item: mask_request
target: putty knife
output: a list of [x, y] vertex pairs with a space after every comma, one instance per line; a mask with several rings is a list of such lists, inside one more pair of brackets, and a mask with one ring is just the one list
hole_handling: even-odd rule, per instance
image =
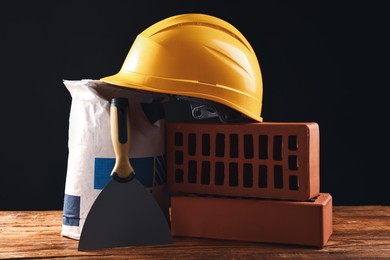
[[111, 128], [111, 135], [116, 157], [115, 165], [111, 174], [111, 180], [101, 192], [96, 199], [89, 212], [86, 219], [80, 237], [78, 250], [82, 251], [116, 247], [137, 246], [151, 246], [156, 245], [173, 244], [168, 220], [157, 202], [152, 195], [137, 179], [129, 160], [130, 142], [130, 127], [129, 106], [127, 98], [115, 98], [111, 100], [110, 112]]

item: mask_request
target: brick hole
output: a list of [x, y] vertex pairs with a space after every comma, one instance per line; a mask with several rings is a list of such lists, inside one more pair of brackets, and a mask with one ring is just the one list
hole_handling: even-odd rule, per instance
[[298, 150], [297, 136], [293, 135], [289, 135], [291, 136], [288, 136], [288, 149], [291, 150]]
[[297, 156], [295, 155], [289, 155], [288, 158], [288, 168], [291, 170], [298, 170], [298, 163]]
[[224, 157], [225, 153], [225, 135], [221, 133], [217, 133], [219, 134], [216, 134], [216, 140], [215, 155], [218, 157]]
[[182, 146], [183, 144], [183, 133], [181, 132], [175, 132], [174, 138], [174, 142], [175, 146]]
[[238, 135], [236, 134], [230, 134], [229, 138], [230, 140], [230, 157], [233, 158], [238, 158]]
[[196, 135], [193, 133], [192, 133], [188, 135], [188, 154], [191, 155], [195, 155], [196, 153]]
[[238, 186], [238, 164], [236, 163], [230, 163], [229, 166], [229, 186]]
[[274, 188], [279, 189], [283, 188], [283, 170], [282, 166], [278, 165], [275, 165], [274, 168]]
[[261, 188], [266, 188], [267, 186], [267, 166], [265, 165], [259, 165], [259, 171], [258, 186]]
[[282, 136], [278, 135], [276, 136], [274, 136], [273, 151], [273, 159], [276, 160], [282, 160]]
[[207, 156], [211, 155], [210, 154], [210, 135], [208, 134], [203, 134], [202, 137], [202, 155]]
[[194, 160], [189, 160], [188, 165], [188, 182], [191, 183], [196, 183], [197, 179], [197, 162]]
[[259, 152], [259, 159], [263, 159], [264, 160], [268, 159], [268, 136], [266, 135], [260, 135], [259, 138], [259, 148], [258, 146]]
[[252, 164], [250, 164], [246, 163], [245, 165], [244, 163], [243, 180], [243, 186], [246, 187], [252, 187], [253, 185], [253, 169]]
[[289, 178], [289, 189], [292, 190], [299, 190], [299, 183], [298, 176], [292, 175], [290, 175]]
[[206, 184], [206, 185], [210, 184], [210, 162], [208, 161], [204, 161], [202, 162], [201, 175], [201, 184]]
[[225, 172], [224, 174], [225, 168], [224, 170], [225, 166], [223, 162], [216, 162], [215, 165], [215, 185], [223, 185], [224, 183], [224, 178]]
[[254, 154], [253, 149], [253, 139], [252, 135], [247, 134], [245, 135], [244, 136], [244, 157], [247, 158], [253, 158]]
[[183, 152], [181, 151], [175, 151], [175, 164], [178, 165], [182, 165], [183, 163]]
[[183, 183], [184, 181], [184, 173], [182, 169], [176, 169], [175, 172], [175, 182], [178, 183]]

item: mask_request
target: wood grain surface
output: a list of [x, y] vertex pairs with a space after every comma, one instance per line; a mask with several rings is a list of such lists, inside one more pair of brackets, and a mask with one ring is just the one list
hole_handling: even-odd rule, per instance
[[130, 247], [84, 252], [77, 251], [78, 241], [60, 236], [61, 228], [62, 211], [0, 211], [0, 259], [48, 259], [52, 258], [81, 259], [282, 259], [390, 259], [390, 206], [334, 206], [333, 211], [333, 233], [325, 247], [321, 249], [299, 246], [246, 242], [225, 241], [206, 239], [182, 238], [174, 237], [174, 245], [149, 247]]

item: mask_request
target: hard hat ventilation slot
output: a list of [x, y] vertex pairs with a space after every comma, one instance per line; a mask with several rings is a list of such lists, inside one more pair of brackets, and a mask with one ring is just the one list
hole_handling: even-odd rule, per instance
[[229, 124], [229, 127], [216, 123], [197, 124], [193, 123], [168, 123], [167, 128], [167, 151], [168, 185], [170, 192], [182, 192], [224, 196], [243, 197], [259, 197], [264, 198], [306, 200], [310, 199], [309, 194], [311, 188], [314, 184], [309, 176], [312, 168], [311, 164], [318, 164], [318, 158], [308, 151], [312, 144], [318, 142], [318, 129], [307, 128], [304, 123], [293, 123], [289, 125], [266, 123], [236, 124]]

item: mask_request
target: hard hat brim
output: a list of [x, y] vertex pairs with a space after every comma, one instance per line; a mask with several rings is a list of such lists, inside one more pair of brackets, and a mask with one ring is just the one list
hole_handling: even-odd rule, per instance
[[[244, 104], [252, 103], [254, 107], [261, 107], [262, 100], [257, 100], [243, 92], [224, 86], [218, 85], [215, 93], [210, 94], [210, 87], [215, 87], [216, 85], [197, 81], [174, 79], [171, 78], [167, 79], [160, 77], [155, 77], [148, 75], [143, 75], [138, 73], [120, 70], [121, 71], [113, 75], [104, 77], [100, 79], [103, 82], [122, 87], [165, 94], [177, 95], [208, 99], [228, 106], [259, 122], [263, 122], [263, 118], [260, 116], [261, 112], [260, 110], [258, 114], [239, 106], [235, 103], [228, 101], [232, 98], [224, 98], [218, 90], [221, 88], [225, 88], [231, 97], [233, 94], [236, 98], [245, 99], [241, 102]], [[192, 90], [197, 88], [197, 92], [187, 90]], [[209, 91], [202, 91], [203, 88], [207, 89]], [[132, 82], [128, 80], [132, 78]]]

